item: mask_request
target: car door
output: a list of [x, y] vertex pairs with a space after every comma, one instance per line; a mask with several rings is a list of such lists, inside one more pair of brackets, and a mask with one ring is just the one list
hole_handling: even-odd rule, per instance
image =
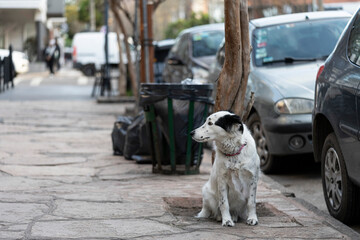
[[360, 174], [359, 176], [360, 168], [360, 109], [360, 12], [359, 10], [350, 30], [349, 37], [347, 47], [347, 56], [349, 61], [349, 65], [344, 72], [346, 73], [345, 78], [354, 84], [354, 88], [356, 85], [356, 92], [354, 93], [355, 103], [355, 113], [352, 117], [353, 124], [356, 131], [356, 137], [357, 141], [354, 141], [352, 145], [352, 149], [348, 149], [344, 154], [350, 178], [351, 178], [360, 185]]

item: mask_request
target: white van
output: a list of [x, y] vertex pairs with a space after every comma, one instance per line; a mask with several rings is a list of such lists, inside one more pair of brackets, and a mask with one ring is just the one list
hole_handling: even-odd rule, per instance
[[[105, 64], [105, 32], [83, 32], [79, 33], [75, 33], [72, 44], [73, 52], [73, 67], [81, 70], [85, 75], [90, 76], [94, 75], [95, 72], [100, 70], [101, 66]], [[108, 61], [111, 66], [117, 66], [119, 63], [119, 52], [116, 33], [114, 32], [109, 32], [108, 37]], [[126, 49], [123, 41], [121, 41], [122, 47], [122, 52], [124, 64], [127, 64]], [[131, 52], [133, 61], [134, 61], [135, 57], [134, 51]], [[123, 35], [120, 35], [120, 38], [123, 39]]]

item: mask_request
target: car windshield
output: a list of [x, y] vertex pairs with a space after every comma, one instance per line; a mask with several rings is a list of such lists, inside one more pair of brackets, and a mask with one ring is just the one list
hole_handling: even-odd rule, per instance
[[224, 37], [224, 32], [219, 30], [220, 31], [206, 31], [198, 33], [193, 34], [192, 37], [192, 56], [195, 58], [215, 55]]
[[349, 18], [339, 18], [337, 19], [329, 19], [298, 22], [272, 26], [256, 29], [253, 36], [254, 57], [255, 65], [260, 66], [281, 62], [286, 63], [291, 63], [298, 60], [301, 61], [321, 59], [325, 59], [331, 53], [348, 21]]

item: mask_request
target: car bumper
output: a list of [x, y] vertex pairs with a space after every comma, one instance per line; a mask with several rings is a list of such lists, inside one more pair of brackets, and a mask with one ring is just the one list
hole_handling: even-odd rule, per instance
[[313, 152], [312, 139], [312, 127], [311, 114], [302, 114], [298, 115], [282, 115], [276, 118], [262, 119], [267, 139], [269, 150], [271, 154], [276, 155], [287, 155], [296, 154], [311, 153]]
[[15, 71], [19, 74], [25, 73], [29, 71], [29, 61], [24, 59], [25, 60], [20, 60], [14, 63]]

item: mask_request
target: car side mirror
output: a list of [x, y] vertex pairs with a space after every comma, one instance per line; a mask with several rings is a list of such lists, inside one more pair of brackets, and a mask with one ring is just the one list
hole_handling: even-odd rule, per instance
[[169, 57], [167, 61], [168, 64], [171, 65], [175, 65], [180, 66], [184, 65], [184, 62], [179, 58], [175, 56], [171, 57]]

